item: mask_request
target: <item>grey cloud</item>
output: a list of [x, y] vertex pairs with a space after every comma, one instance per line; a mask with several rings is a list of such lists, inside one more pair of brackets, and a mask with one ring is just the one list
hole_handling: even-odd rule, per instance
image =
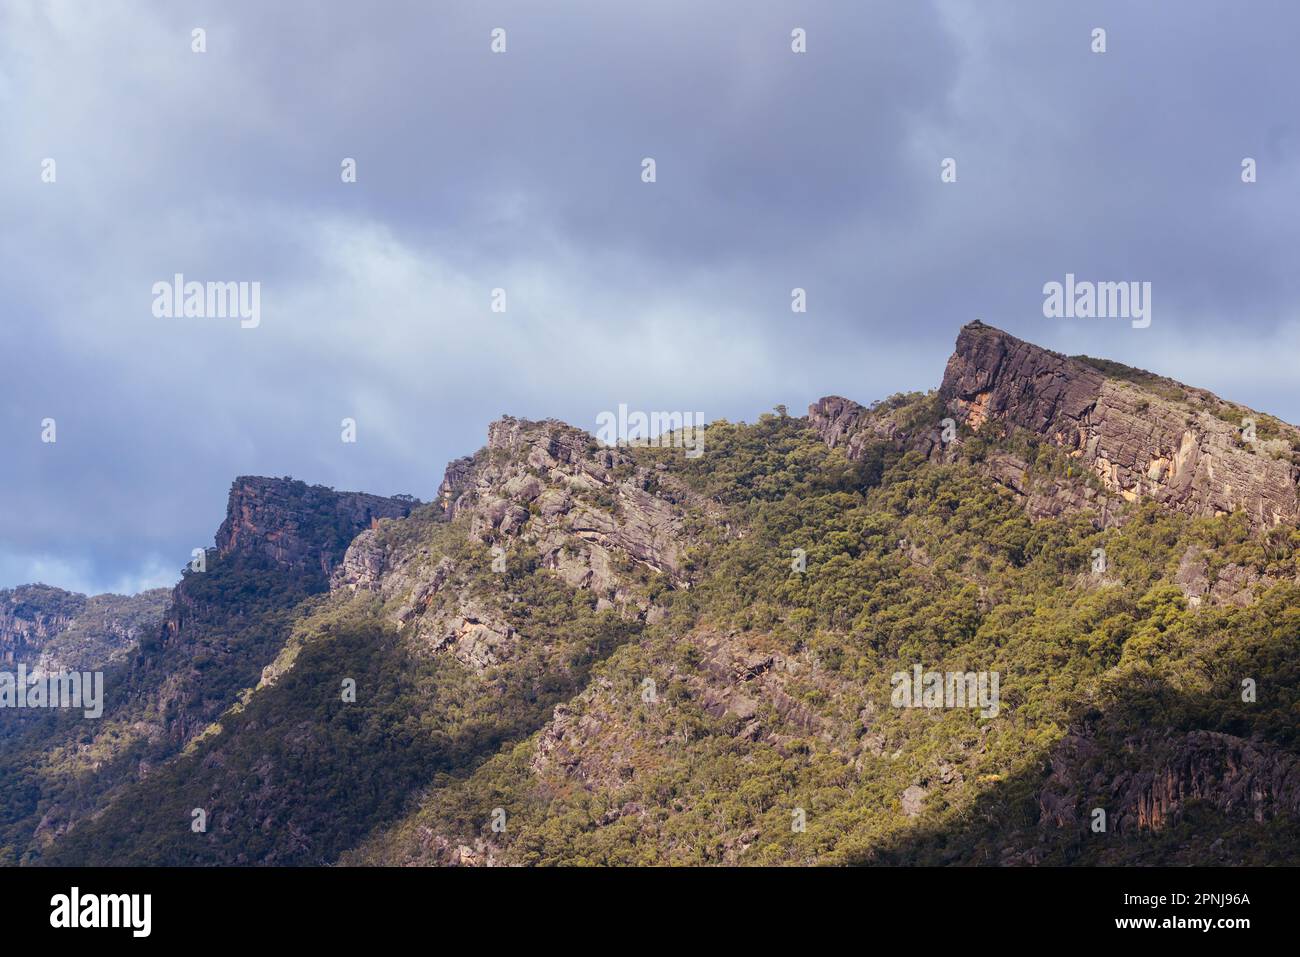
[[[1300, 407], [1281, 356], [1296, 345], [1297, 64], [1288, 47], [1300, 24], [1294, 4], [999, 2], [536, 4], [384, 3], [382, 10], [245, 2], [175, 5], [19, 1], [0, 11], [0, 203], [11, 226], [0, 232], [3, 375], [0, 410], [6, 454], [0, 510], [0, 585], [45, 576], [92, 590], [165, 580], [213, 533], [234, 474], [288, 474], [341, 487], [431, 496], [447, 460], [481, 445], [487, 421], [501, 413], [562, 417], [584, 426], [619, 402], [749, 420], [778, 402], [796, 409], [830, 391], [865, 399], [936, 384], [958, 325], [977, 317], [1059, 350], [1106, 355], [1187, 379], [1297, 421]], [[1066, 273], [1153, 282], [1156, 317], [1150, 330], [1043, 319], [1041, 285]], [[152, 318], [149, 288], [172, 274], [263, 283], [262, 328]], [[1242, 186], [1237, 165], [1246, 154], [1260, 159], [1260, 183]], [[488, 291], [502, 285], [511, 299], [505, 317], [487, 311]], [[356, 415], [362, 441], [342, 446], [338, 420]], [[58, 417], [58, 447], [39, 444], [39, 420]], [[959, 183], [939, 184], [939, 160], [958, 158]], [[808, 29], [809, 54], [789, 53], [791, 27]], [[791, 287], [808, 289], [810, 313], [790, 314]], [[507, 28], [509, 53], [489, 54], [488, 31]], [[1108, 29], [1109, 53], [1088, 52], [1091, 27]], [[342, 157], [358, 159], [360, 183], [339, 183]], [[58, 158], [58, 184], [38, 182], [42, 157]], [[192, 26], [208, 29], [208, 54], [188, 51]], [[659, 182], [639, 182], [641, 157], [657, 158]]]

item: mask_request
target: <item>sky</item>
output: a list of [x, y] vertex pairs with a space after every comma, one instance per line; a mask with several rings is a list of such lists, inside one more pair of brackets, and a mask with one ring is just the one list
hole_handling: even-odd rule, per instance
[[[723, 0], [317, 3], [3, 0], [0, 24], [0, 588], [37, 581], [85, 592], [129, 592], [174, 583], [193, 548], [211, 544], [235, 475], [288, 475], [337, 488], [432, 498], [448, 460], [477, 450], [496, 416], [555, 417], [594, 431], [599, 413], [627, 406], [750, 421], [781, 403], [798, 413], [827, 393], [869, 402], [895, 392], [936, 387], [960, 326], [976, 318], [1052, 349], [1112, 358], [1177, 378], [1299, 423], [1300, 249], [1300, 5], [1291, 0], [888, 0]], [[1082, 280], [1151, 282], [1151, 323], [1045, 316], [1043, 286], [1070, 273]], [[259, 321], [159, 314], [155, 284], [186, 281], [259, 284]], [[792, 311], [792, 289], [806, 290], [806, 312]], [[341, 441], [343, 419], [354, 419], [356, 442]], [[1242, 182], [1243, 159], [1255, 160], [1255, 182]]]

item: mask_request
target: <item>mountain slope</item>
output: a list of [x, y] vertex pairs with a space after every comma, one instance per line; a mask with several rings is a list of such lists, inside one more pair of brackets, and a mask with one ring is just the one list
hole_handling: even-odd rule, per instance
[[[167, 691], [157, 726], [170, 745], [156, 771], [128, 778], [44, 846], [43, 863], [968, 863], [1192, 863], [1296, 860], [1300, 765], [1294, 721], [1300, 697], [1295, 428], [1195, 389], [1102, 360], [1059, 356], [977, 323], [963, 329], [939, 390], [862, 405], [834, 396], [815, 402], [806, 418], [766, 414], [753, 424], [711, 423], [703, 456], [668, 447], [605, 448], [563, 422], [495, 421], [484, 450], [449, 465], [436, 502], [377, 523], [356, 521], [358, 498], [321, 513], [301, 494], [268, 523], [256, 481], [236, 496], [220, 538], [260, 571], [188, 584], [174, 614], [227, 615], [263, 637], [243, 637], [232, 660], [222, 642], [201, 642], [203, 658], [144, 646], [136, 671]], [[998, 698], [979, 707], [898, 707], [893, 680], [916, 669], [998, 675]]]
[[[207, 553], [204, 572], [187, 571], [168, 599], [164, 613], [139, 630], [137, 648], [105, 665], [106, 702], [102, 719], [86, 720], [76, 713], [48, 711], [26, 721], [22, 735], [11, 735], [0, 748], [0, 845], [17, 861], [34, 861], [78, 821], [103, 812], [123, 792], [174, 756], [257, 681], [261, 671], [278, 653], [300, 606], [327, 589], [331, 555], [336, 560], [354, 535], [382, 516], [401, 517], [413, 510], [413, 500], [358, 496], [286, 480], [245, 478], [235, 481], [218, 548]], [[0, 712], [0, 720], [12, 729], [20, 712]], [[280, 545], [290, 540], [295, 548], [278, 556], [266, 543]], [[260, 510], [247, 508], [251, 498], [261, 503]], [[259, 515], [260, 524], [247, 521], [248, 515]]]
[[[493, 424], [484, 453], [449, 470], [441, 506], [427, 506], [402, 521], [382, 524], [357, 536], [333, 576], [334, 595], [303, 616], [256, 688], [186, 754], [56, 846], [45, 860], [66, 863], [320, 863], [336, 859], [349, 843], [401, 811], [408, 793], [448, 777], [462, 776], [499, 749], [534, 732], [559, 703], [582, 691], [592, 666], [635, 635], [656, 612], [655, 597], [686, 582], [678, 550], [691, 540], [679, 517], [689, 492], [640, 467], [624, 452], [598, 449], [586, 434], [556, 422], [532, 423], [508, 419]], [[189, 827], [195, 807], [205, 811], [211, 826], [198, 834]], [[354, 682], [355, 699], [344, 695], [347, 682]]]

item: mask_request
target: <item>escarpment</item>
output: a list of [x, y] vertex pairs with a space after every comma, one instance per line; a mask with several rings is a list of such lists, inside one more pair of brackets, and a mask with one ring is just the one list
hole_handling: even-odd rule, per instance
[[243, 476], [232, 482], [226, 517], [216, 534], [216, 547], [223, 556], [239, 550], [258, 551], [278, 564], [289, 567], [316, 569], [323, 575], [329, 574], [355, 536], [381, 518], [405, 518], [420, 502], [409, 496], [386, 497], [358, 492], [338, 492], [323, 486], [311, 486], [296, 480]]
[[89, 596], [43, 585], [27, 585], [0, 591], [0, 663], [11, 666], [20, 663], [42, 672], [55, 672], [63, 670], [96, 670], [124, 659], [137, 644], [141, 636], [157, 627], [167, 603], [167, 589], [155, 589], [132, 596], [106, 594]]
[[86, 596], [43, 585], [28, 585], [0, 591], [0, 663], [11, 665], [20, 662], [32, 662], [49, 640], [66, 630], [75, 618], [84, 610], [87, 600]]
[[1257, 528], [1295, 523], [1300, 516], [1297, 482], [1300, 472], [1291, 452], [1300, 446], [1300, 430], [1202, 391], [1137, 370], [1110, 364], [1111, 375], [1081, 359], [1070, 358], [1033, 345], [978, 322], [963, 327], [938, 392], [951, 415], [977, 431], [987, 423], [1003, 423], [1029, 430], [1058, 446], [1099, 479], [1106, 491], [1130, 503], [1148, 499], [1189, 515], [1219, 515], [1242, 509]]
[[[882, 402], [869, 408], [837, 396], [826, 397], [809, 407], [808, 422], [829, 446], [842, 448], [850, 459], [858, 458], [873, 441], [889, 441], [936, 459], [951, 461], [970, 434], [996, 440], [981, 456], [981, 464], [993, 479], [1022, 497], [1033, 517], [1055, 517], [1071, 511], [1089, 511], [1100, 528], [1121, 520], [1125, 504], [1150, 501], [1191, 516], [1213, 516], [1242, 511], [1257, 530], [1300, 521], [1300, 429], [1197, 388], [1109, 361], [1067, 356], [1037, 346], [976, 321], [962, 328], [937, 393], [938, 405], [928, 419], [901, 422], [897, 410]], [[1051, 445], [1068, 457], [1065, 474], [1047, 475], [1014, 447], [1017, 433]], [[966, 429], [943, 429], [944, 417]]]

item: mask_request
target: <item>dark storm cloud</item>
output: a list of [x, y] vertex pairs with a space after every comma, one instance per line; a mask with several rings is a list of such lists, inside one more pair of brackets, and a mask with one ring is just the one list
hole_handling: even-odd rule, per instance
[[[4, 493], [0, 498], [0, 586], [39, 578], [69, 587], [126, 589], [172, 580], [194, 546], [210, 542], [234, 474], [288, 474], [341, 487], [431, 496], [447, 460], [481, 445], [487, 421], [501, 413], [562, 417], [585, 427], [620, 402], [742, 419], [834, 391], [864, 400], [936, 384], [958, 326], [976, 317], [1057, 349], [1108, 356], [1169, 373], [1297, 421], [1289, 357], [1300, 342], [1296, 320], [1297, 66], [1289, 47], [1300, 23], [1294, 4], [1047, 2], [384, 3], [371, 8], [298, 3], [84, 4], [19, 0], [0, 11], [0, 174], [3, 385]], [[1044, 319], [1041, 287], [1064, 276], [1153, 283], [1153, 325]], [[262, 325], [153, 318], [150, 287], [179, 271], [193, 279], [261, 282]], [[338, 442], [342, 417], [358, 419], [359, 443]], [[1241, 157], [1259, 160], [1259, 183], [1240, 183]], [[357, 158], [358, 184], [339, 183], [341, 158]], [[790, 313], [792, 287], [808, 289], [809, 313]], [[507, 288], [509, 312], [488, 311], [490, 289]], [[508, 53], [489, 53], [491, 28], [507, 29]], [[939, 183], [939, 161], [957, 159], [958, 183]], [[790, 53], [791, 28], [807, 29], [808, 54]], [[58, 419], [59, 442], [39, 442], [43, 417]], [[58, 160], [58, 183], [39, 182], [42, 158]], [[208, 53], [190, 52], [190, 29], [207, 29]], [[1107, 29], [1108, 52], [1090, 53], [1090, 30]], [[639, 181], [644, 156], [657, 160], [658, 182]]]

